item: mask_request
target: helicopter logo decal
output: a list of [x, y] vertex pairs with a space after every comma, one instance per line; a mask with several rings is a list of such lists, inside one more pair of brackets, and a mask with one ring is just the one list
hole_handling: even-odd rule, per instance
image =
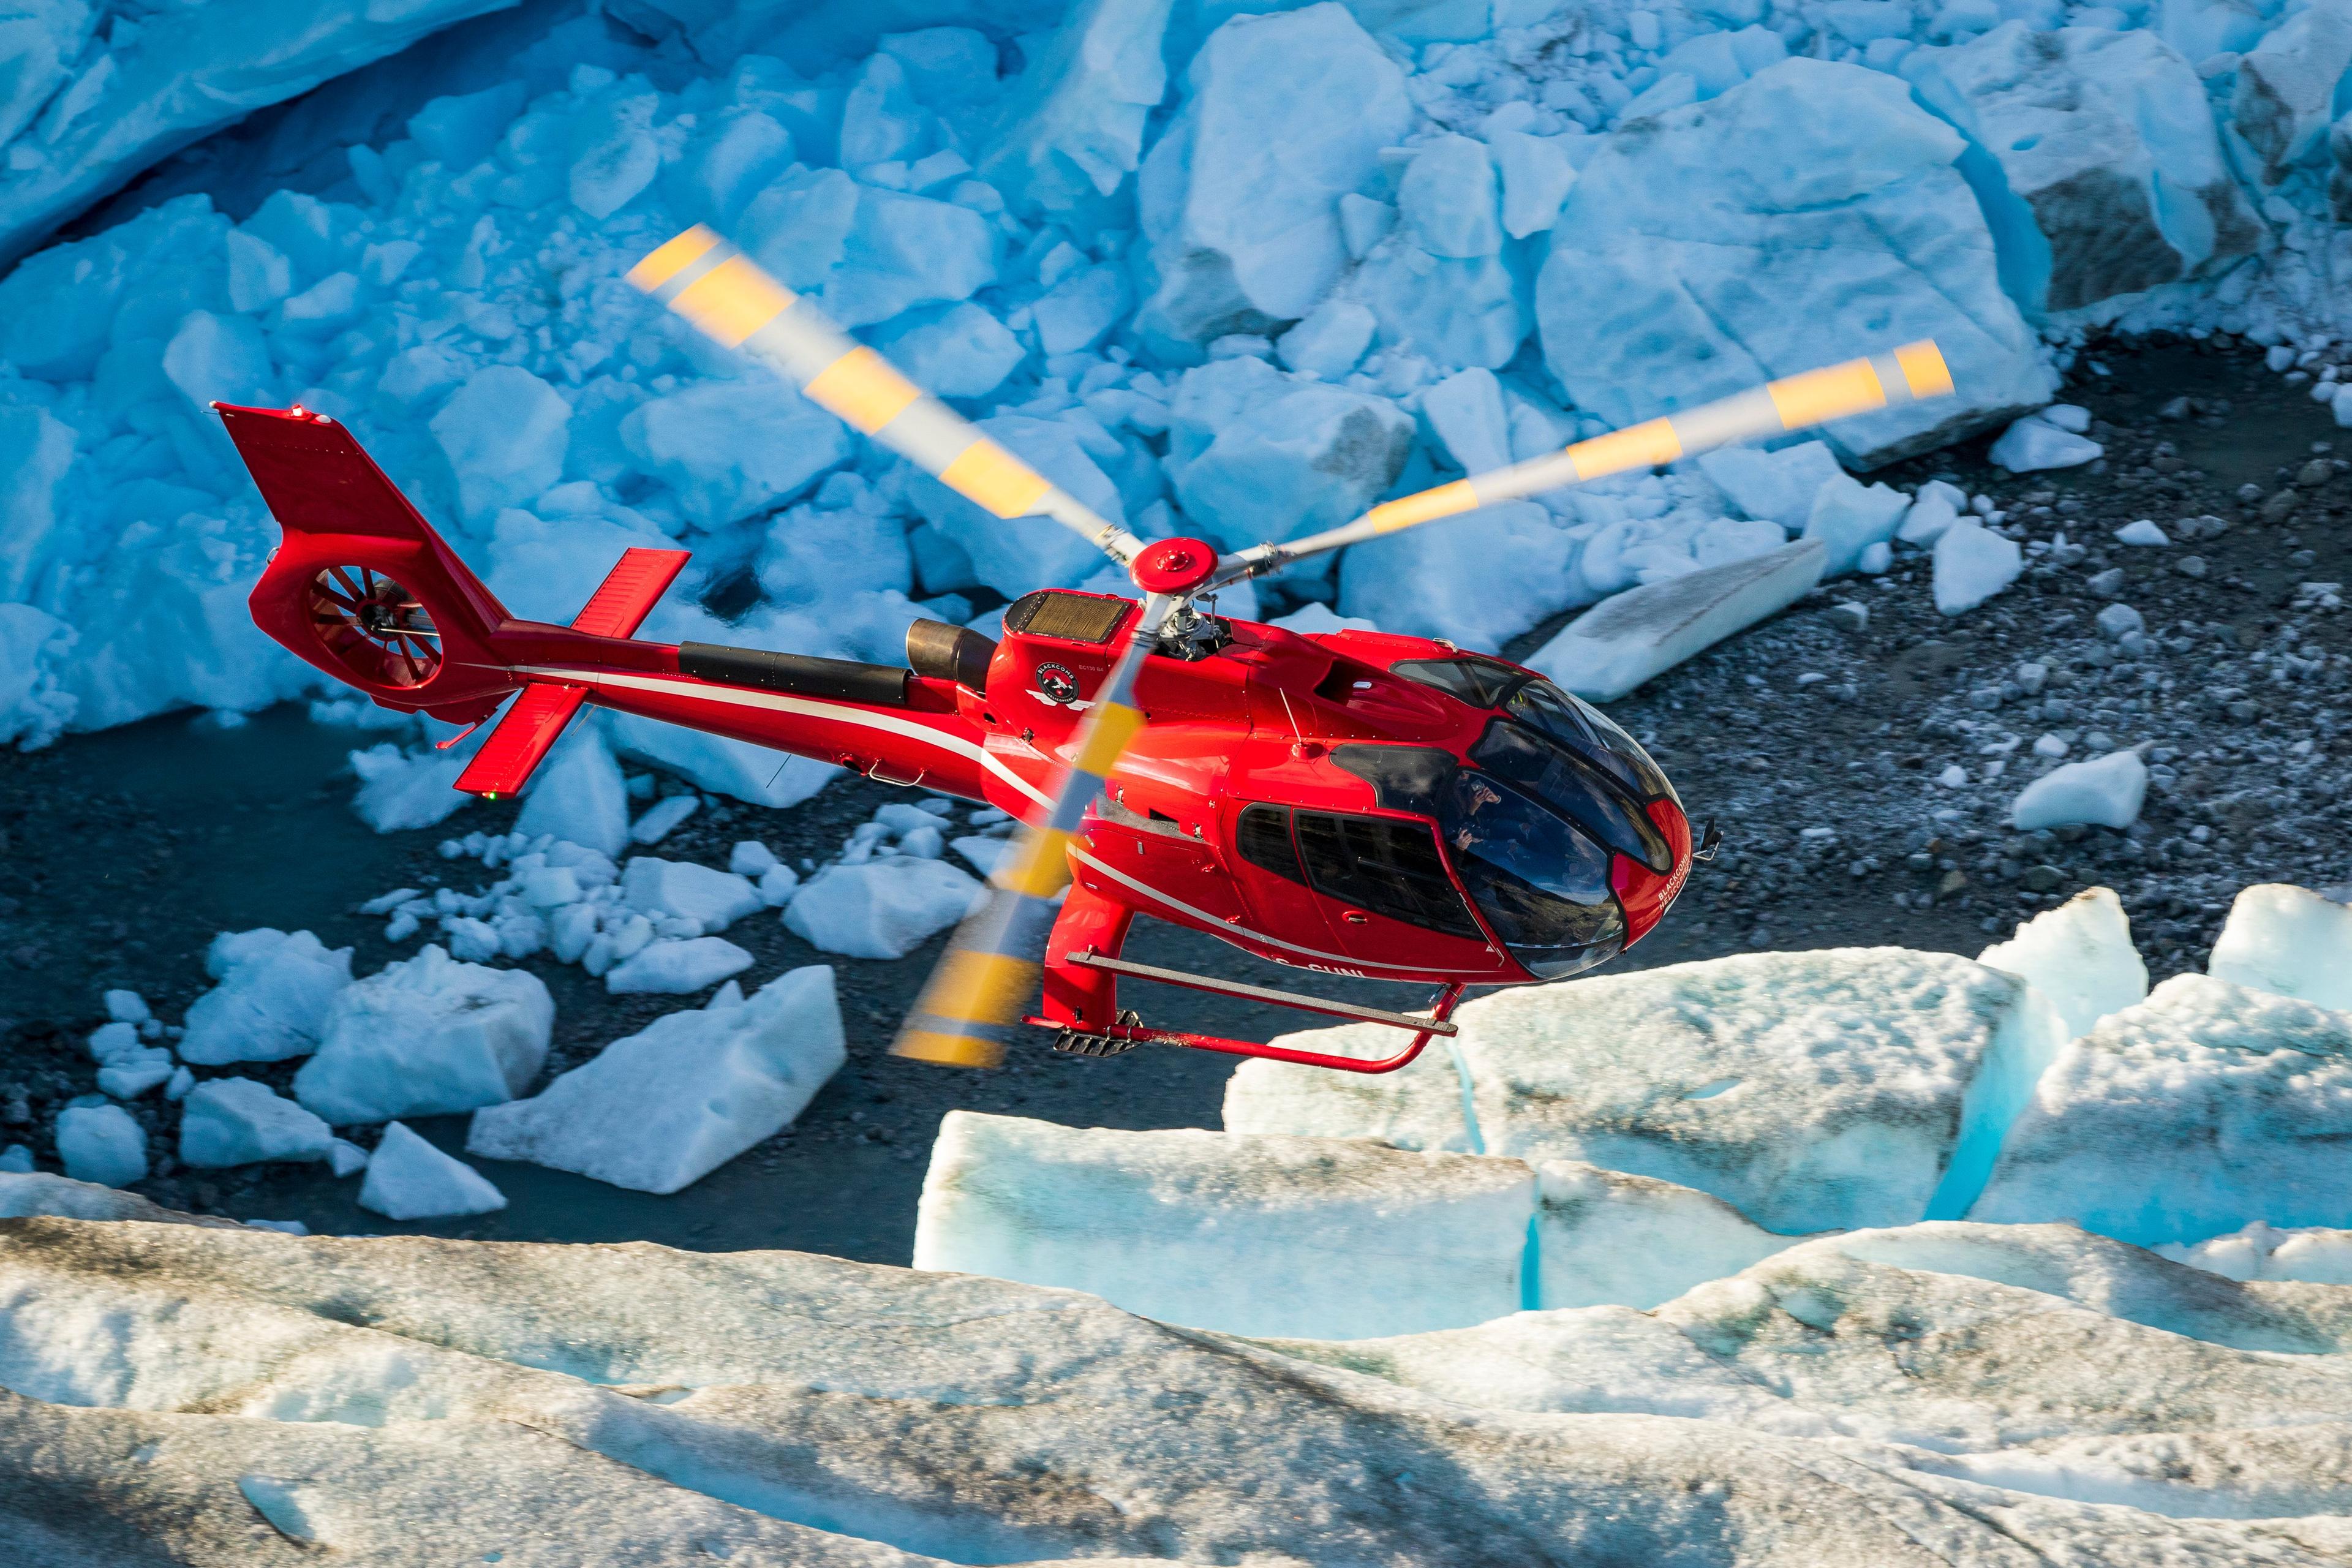
[[1037, 684], [1031, 693], [1046, 704], [1081, 712], [1094, 705], [1079, 698], [1079, 687], [1076, 675], [1066, 666], [1051, 661], [1039, 664], [1034, 671]]

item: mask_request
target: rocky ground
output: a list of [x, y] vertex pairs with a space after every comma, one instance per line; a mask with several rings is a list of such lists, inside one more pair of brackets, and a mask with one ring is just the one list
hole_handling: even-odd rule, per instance
[[[1906, 551], [1885, 577], [1843, 579], [1612, 707], [1655, 750], [1696, 818], [1720, 820], [1727, 840], [1658, 933], [1620, 963], [1641, 967], [1749, 948], [1888, 943], [1973, 953], [2019, 919], [2096, 882], [2121, 892], [2156, 976], [2198, 966], [2235, 889], [2265, 879], [2324, 887], [2351, 879], [2341, 594], [2310, 585], [2352, 582], [2352, 485], [2328, 412], [2242, 343], [2094, 343], [2065, 395], [2091, 408], [2106, 458], [2085, 468], [2011, 477], [1988, 464], [1983, 440], [1874, 475], [1907, 488], [1939, 476], [1991, 499], [2029, 554], [2026, 576], [1988, 605], [1948, 619], [1931, 605], [1927, 558]], [[109, 985], [136, 988], [171, 1019], [205, 986], [201, 952], [215, 931], [278, 924], [355, 947], [356, 973], [404, 956], [355, 905], [389, 888], [488, 881], [479, 866], [434, 852], [449, 829], [502, 830], [513, 808], [477, 805], [440, 830], [375, 837], [349, 812], [343, 753], [368, 740], [281, 710], [233, 730], [169, 719], [0, 760], [0, 1142], [27, 1142], [49, 1169], [55, 1112], [95, 1083], [84, 1041]], [[645, 1238], [713, 1250], [778, 1245], [895, 1263], [907, 1258], [923, 1154], [942, 1111], [959, 1106], [1103, 1127], [1213, 1126], [1228, 1063], [1192, 1053], [1140, 1051], [1108, 1061], [1062, 1059], [1037, 1045], [992, 1075], [947, 1071], [888, 1058], [888, 1037], [937, 945], [891, 963], [825, 959], [765, 917], [729, 931], [758, 958], [757, 978], [795, 963], [836, 963], [852, 1062], [789, 1131], [677, 1196], [656, 1199], [531, 1166], [481, 1163], [512, 1200], [504, 1213], [446, 1225], [389, 1227], [313, 1166], [178, 1172], [153, 1100], [136, 1111], [160, 1128], [143, 1192], [194, 1211], [303, 1220], [317, 1228], [570, 1240]], [[2142, 745], [2157, 783], [2135, 827], [2011, 834], [2007, 804], [2048, 763], [2034, 748], [2047, 735], [2074, 759]], [[894, 790], [852, 779], [785, 813], [715, 805], [692, 816], [660, 852], [721, 864], [734, 839], [758, 836], [788, 858], [824, 858]], [[677, 1004], [673, 998], [610, 997], [580, 970], [532, 960], [557, 1000], [556, 1071]], [[1181, 932], [1146, 925], [1136, 956], [1296, 986], [1297, 978]], [[1155, 991], [1155, 1018], [1263, 1037], [1296, 1017]], [[2111, 602], [2137, 610], [2145, 631], [2119, 642], [2094, 619]], [[2112, 531], [2150, 518], [2175, 538], [2167, 548], [2120, 545]], [[420, 1129], [455, 1149], [459, 1121]], [[1557, 627], [1544, 626], [1506, 650], [1525, 654]], [[248, 1069], [282, 1086], [293, 1064]]]

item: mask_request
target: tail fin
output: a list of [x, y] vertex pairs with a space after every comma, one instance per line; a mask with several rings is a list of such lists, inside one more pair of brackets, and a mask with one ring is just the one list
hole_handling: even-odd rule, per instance
[[[487, 719], [518, 687], [525, 689], [460, 778], [457, 787], [493, 797], [519, 791], [583, 702], [584, 691], [523, 679], [495, 645], [500, 632], [518, 627], [509, 614], [337, 421], [298, 406], [284, 410], [214, 405], [284, 536], [249, 601], [256, 624], [290, 651], [384, 706], [467, 724]], [[630, 637], [688, 559], [686, 552], [630, 549], [572, 625], [574, 630], [604, 637]]]

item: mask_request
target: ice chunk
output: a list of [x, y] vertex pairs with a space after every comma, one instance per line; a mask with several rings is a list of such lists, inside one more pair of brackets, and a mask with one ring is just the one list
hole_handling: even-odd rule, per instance
[[2143, 1004], [2110, 1016], [2064, 1049], [2044, 1075], [2011, 1131], [1971, 1218], [2003, 1223], [2071, 1219], [2100, 1234], [2142, 1246], [2201, 1240], [2260, 1219], [2285, 1226], [2352, 1225], [2352, 1016], [2200, 975], [2181, 974], [2162, 983]]
[[1825, 441], [1810, 440], [1798, 445], [1769, 450], [1734, 447], [1702, 454], [1696, 462], [1702, 475], [1719, 489], [1747, 517], [1771, 521], [1792, 531], [1804, 530], [1824, 484], [1843, 476], [1835, 455]]
[[152, 1019], [152, 1014], [147, 1003], [138, 992], [126, 989], [110, 989], [105, 992], [102, 999], [110, 1020], [136, 1025], [144, 1024]]
[[206, 971], [218, 983], [190, 1005], [177, 1051], [185, 1061], [212, 1067], [237, 1061], [274, 1061], [306, 1054], [317, 1048], [333, 1000], [351, 982], [352, 948], [327, 950], [310, 931], [284, 932], [269, 927], [236, 933], [220, 933], [206, 951]]
[[780, 864], [779, 859], [764, 842], [757, 840], [738, 841], [731, 848], [729, 868], [730, 872], [756, 881]]
[[1057, 215], [1090, 212], [1102, 198], [1111, 196], [1139, 164], [1148, 118], [1164, 99], [1168, 81], [1161, 47], [1169, 7], [1110, 2], [1072, 7], [1049, 32], [1028, 35], [1042, 45], [996, 114], [992, 142], [979, 159], [982, 175], [1022, 205]]
[[719, 529], [768, 511], [799, 497], [826, 472], [848, 460], [855, 450], [851, 435], [838, 419], [785, 385], [764, 379], [699, 382], [639, 405], [619, 422], [620, 440], [641, 471], [668, 486], [686, 517], [703, 529]]
[[1842, 474], [1822, 485], [1815, 494], [1803, 531], [1804, 538], [1821, 540], [1827, 552], [1822, 574], [1823, 577], [1841, 576], [1853, 571], [1863, 552], [1872, 544], [1890, 541], [1909, 503], [1902, 493], [1882, 483], [1866, 486]]
[[1922, 486], [1896, 531], [1895, 538], [1905, 543], [1921, 547], [1931, 546], [1958, 521], [1968, 504], [1968, 497], [1956, 487], [1943, 481], [1931, 481]]
[[656, 941], [604, 973], [604, 981], [608, 993], [683, 994], [698, 991], [745, 971], [755, 962], [748, 952], [720, 937], [706, 936], [688, 939]]
[[[1469, 1114], [1469, 1094], [1452, 1052], [1433, 1047], [1403, 1068], [1374, 1078], [1262, 1058], [1243, 1061], [1227, 1081], [1221, 1117], [1224, 1130], [1239, 1133], [1282, 1133], [1327, 1138], [1369, 1138], [1404, 1149], [1485, 1152]], [[1365, 1023], [1276, 1036], [1274, 1045], [1374, 1060], [1393, 1054], [1403, 1037], [1391, 1028]]]
[[2022, 551], [2016, 542], [1992, 531], [1971, 520], [1953, 521], [1937, 535], [1933, 545], [1932, 594], [1937, 611], [1948, 616], [1960, 615], [1978, 606], [2011, 585], [2022, 573]]
[[1276, 340], [1276, 352], [1284, 366], [1328, 381], [1337, 381], [1358, 364], [1370, 343], [1377, 323], [1372, 312], [1360, 302], [1335, 297], [1325, 300]]
[[1580, 616], [1528, 658], [1528, 665], [1590, 700], [1612, 701], [1737, 631], [1775, 614], [1808, 592], [1820, 579], [1827, 551], [1819, 540], [1806, 538], [1757, 556], [1697, 570], [1618, 594]]
[[352, 803], [357, 813], [378, 834], [411, 830], [438, 825], [474, 798], [453, 788], [470, 758], [470, 751], [404, 750], [394, 743], [387, 742], [349, 753], [349, 761], [362, 785]]
[[[14, 742], [28, 751], [50, 743], [71, 720], [78, 703], [74, 694], [61, 686], [58, 668], [79, 637], [71, 626], [27, 604], [0, 604], [0, 744]], [[0, 464], [5, 464], [8, 413], [0, 410]], [[6, 574], [7, 530], [0, 530], [0, 577]], [[12, 510], [5, 480], [0, 482], [0, 516]]]
[[148, 1173], [145, 1132], [129, 1112], [116, 1105], [70, 1106], [59, 1112], [56, 1127], [56, 1145], [68, 1177], [111, 1187], [121, 1187], [144, 1178]]
[[1026, 349], [997, 318], [978, 305], [961, 301], [945, 307], [910, 311], [891, 323], [876, 339], [884, 354], [919, 385], [940, 397], [980, 398], [995, 390], [1026, 356]]
[[723, 931], [730, 924], [765, 907], [759, 893], [747, 878], [698, 864], [637, 856], [627, 861], [622, 875], [623, 893], [629, 906], [655, 919], [667, 914], [694, 920], [708, 932]]
[[572, 406], [555, 388], [520, 365], [491, 364], [474, 373], [429, 422], [430, 430], [455, 477], [460, 506], [467, 518], [483, 524], [500, 508], [526, 504], [561, 479], [568, 445]]
[[351, 985], [335, 1001], [319, 1052], [295, 1075], [294, 1090], [300, 1103], [334, 1125], [373, 1123], [399, 1117], [457, 1113], [511, 1099], [527, 1089], [544, 1063], [555, 1012], [545, 984], [535, 974], [457, 962], [436, 945], [427, 944], [415, 956]]
[[626, 846], [629, 826], [625, 794], [618, 766], [596, 723], [577, 723], [534, 775], [514, 830], [530, 838], [545, 833], [614, 858]]
[[1970, 138], [1973, 155], [1961, 163], [1988, 214], [2009, 293], [2035, 319], [2183, 279], [2211, 278], [2255, 249], [2262, 229], [2229, 173], [2203, 84], [2192, 66], [2151, 32], [2074, 26], [2050, 32], [2024, 20], [2011, 20], [1970, 43], [1912, 52], [1899, 67], [1924, 103]]
[[155, 1050], [140, 1053], [143, 1059], [113, 1063], [100, 1068], [97, 1076], [99, 1087], [102, 1092], [120, 1100], [137, 1099], [170, 1080], [176, 1069], [168, 1051]]
[[331, 1143], [328, 1156], [332, 1174], [340, 1179], [364, 1169], [369, 1162], [369, 1153], [358, 1145], [338, 1137]]
[[2080, 466], [2100, 458], [2105, 450], [2099, 443], [2061, 429], [2039, 417], [2030, 416], [2016, 420], [1993, 445], [1989, 455], [1993, 462], [2012, 472], [2025, 472]]
[[267, 1084], [239, 1077], [204, 1081], [192, 1089], [184, 1100], [179, 1156], [184, 1164], [204, 1168], [228, 1167], [269, 1161], [320, 1161], [329, 1159], [333, 1138], [329, 1124], [302, 1106], [278, 1096]]
[[1614, 137], [1586, 164], [1566, 199], [1536, 291], [1545, 360], [1578, 405], [1619, 426], [1745, 390], [1773, 378], [1922, 337], [1936, 340], [1952, 370], [1958, 394], [1836, 423], [1822, 435], [1843, 458], [1864, 468], [1938, 446], [1993, 420], [2041, 405], [2053, 388], [2025, 322], [2001, 288], [1994, 242], [1977, 199], [1958, 168], [1964, 139], [1914, 102], [1903, 82], [1859, 66], [1795, 58], [1769, 67], [1717, 99], [1665, 112]]
[[667, 797], [649, 808], [631, 826], [629, 836], [634, 842], [648, 846], [657, 843], [695, 812], [700, 805], [700, 798], [689, 792]]
[[[1958, 1215], [1981, 1186], [2004, 1129], [2060, 1043], [2056, 1016], [2017, 978], [1948, 955], [1878, 948], [1745, 955], [1504, 992], [1464, 1005], [1454, 1048], [1469, 1085], [1465, 1126], [1484, 1152], [1528, 1160], [1575, 1159], [1700, 1189], [1731, 1204], [1757, 1225], [1785, 1234]], [[1385, 1079], [1342, 1085], [1267, 1076], [1255, 1098], [1320, 1132], [1375, 1136], [1410, 1103], [1409, 1124], [1434, 1131], [1444, 1121], [1433, 1071], [1391, 1090]]]
[[1452, 259], [1491, 256], [1501, 249], [1504, 237], [1499, 210], [1501, 195], [1498, 178], [1486, 146], [1472, 138], [1446, 132], [1419, 145], [1399, 182], [1397, 203], [1402, 234], [1430, 255]]
[[788, 1125], [845, 1060], [843, 1027], [829, 966], [793, 969], [746, 998], [731, 982], [704, 1008], [666, 1014], [642, 1032], [611, 1043], [590, 1062], [562, 1075], [532, 1099], [484, 1109], [473, 1120], [467, 1151], [486, 1158], [530, 1161], [636, 1190], [673, 1194]]
[[1378, 630], [1376, 624], [1360, 618], [1341, 616], [1322, 602], [1310, 601], [1296, 611], [1274, 619], [1270, 624], [1300, 635], [1329, 635], [1347, 630]]
[[786, 927], [821, 951], [869, 959], [898, 959], [974, 910], [984, 897], [983, 884], [945, 860], [896, 858], [854, 865], [841, 864], [824, 868], [797, 889], [783, 916]]
[[2146, 1000], [2148, 989], [2147, 967], [2133, 945], [2128, 919], [2113, 889], [2102, 887], [2086, 889], [2062, 905], [2019, 924], [2011, 940], [1987, 947], [1977, 962], [2026, 979], [2056, 1007], [2070, 1037], [2084, 1035], [2104, 1017]]
[[[1143, 271], [1147, 296], [1138, 321], [1143, 331], [1195, 344], [1302, 318], [1328, 289], [1349, 259], [1339, 220], [1339, 198], [1370, 189], [1380, 176], [1379, 153], [1402, 141], [1413, 120], [1402, 70], [1340, 5], [1322, 4], [1273, 16], [1234, 16], [1217, 27], [1192, 59], [1184, 103], [1141, 165], [1138, 199], [1148, 252]], [[1297, 61], [1316, 61], [1312, 75], [1300, 77]]]
[[2343, 1011], [2352, 1011], [2352, 909], [2328, 897], [2287, 884], [2262, 884], [2241, 890], [2214, 944], [2207, 972], [2217, 979]]
[[1383, 398], [1288, 376], [1255, 357], [1214, 362], [1185, 373], [1171, 403], [1170, 451], [1164, 465], [1188, 520], [1213, 542], [1236, 548], [1267, 538], [1287, 539], [1345, 522], [1365, 510], [1395, 481], [1411, 449], [1414, 428], [1412, 417]]
[[[1534, 1193], [1534, 1174], [1519, 1161], [1401, 1151], [1360, 1142], [1181, 1131], [1143, 1132], [1069, 1129], [1024, 1119], [952, 1111], [942, 1121], [919, 1209], [914, 1265], [1084, 1289], [1147, 1317], [1239, 1333], [1349, 1339], [1472, 1324], [1517, 1310]], [[1281, 1258], [1284, 1266], [1265, 1271], [1234, 1269], [1234, 1257]]]
[[2123, 544], [2137, 546], [2162, 546], [2169, 544], [2170, 540], [2162, 528], [2152, 520], [2142, 518], [2113, 531], [2114, 536]]
[[1794, 1244], [1791, 1238], [1764, 1231], [1721, 1200], [1688, 1187], [1573, 1161], [1547, 1161], [1538, 1167], [1538, 1199], [1534, 1237], [1538, 1273], [1532, 1304], [1544, 1310], [1613, 1304], [1646, 1310], [1676, 1298], [1699, 1283], [1737, 1274], [1760, 1259]]
[[2072, 824], [2099, 825], [2122, 830], [2138, 818], [2148, 782], [2147, 768], [2136, 751], [2119, 751], [2089, 761], [2064, 763], [2026, 786], [2015, 798], [2011, 810], [2011, 824], [2021, 832]]
[[1453, 464], [1473, 476], [1507, 465], [1512, 459], [1509, 418], [1499, 381], [1489, 369], [1475, 368], [1459, 372], [1423, 391], [1421, 410]]
[[[1340, 557], [1339, 605], [1345, 616], [1372, 622], [1390, 633], [1440, 637], [1468, 647], [1497, 647], [1579, 600], [1578, 581], [1571, 569], [1577, 544], [1543, 507], [1529, 500], [1496, 505], [1435, 526], [1409, 530], [1351, 547]], [[1512, 562], [1509, 573], [1494, 573], [1493, 563]]]
[[30, 1148], [21, 1143], [13, 1143], [0, 1150], [0, 1174], [24, 1174], [32, 1173], [36, 1168]]
[[1550, 229], [1575, 179], [1578, 168], [1568, 148], [1572, 138], [1538, 135], [1517, 132], [1491, 132], [1489, 142], [1503, 186], [1502, 226], [1515, 239]]
[[504, 1209], [508, 1202], [498, 1188], [473, 1168], [446, 1153], [397, 1121], [388, 1123], [371, 1160], [357, 1200], [362, 1207], [399, 1222], [476, 1215]]

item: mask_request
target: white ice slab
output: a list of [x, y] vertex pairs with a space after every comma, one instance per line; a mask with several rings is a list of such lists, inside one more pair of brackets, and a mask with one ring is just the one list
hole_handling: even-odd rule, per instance
[[1968, 1217], [2004, 1223], [2063, 1219], [2137, 1245], [2200, 1241], [2260, 1219], [2280, 1226], [2352, 1226], [2352, 1016], [2204, 976], [2185, 973], [2162, 983], [2143, 1004], [2113, 1016], [2067, 1047], [2045, 1073], [2002, 1148], [1997, 1167]]
[[508, 1201], [496, 1186], [473, 1168], [446, 1153], [397, 1121], [388, 1123], [372, 1157], [357, 1200], [362, 1207], [398, 1221], [470, 1215], [504, 1209]]
[[604, 979], [610, 994], [688, 994], [737, 975], [750, 968], [754, 961], [751, 952], [719, 936], [655, 941], [605, 972]]
[[1760, 555], [1696, 571], [1618, 594], [1579, 617], [1526, 661], [1579, 696], [1603, 702], [1623, 696], [1643, 682], [1792, 603], [1819, 582], [1827, 558], [1825, 547], [1817, 540], [1801, 540]]
[[485, 1158], [525, 1160], [645, 1192], [674, 1193], [790, 1124], [846, 1058], [832, 968], [819, 965], [790, 971], [746, 999], [731, 982], [705, 1008], [667, 1014], [639, 1033], [614, 1042], [591, 1061], [559, 1077], [534, 1098], [484, 1109], [474, 1118], [467, 1149]]
[[2064, 763], [2029, 784], [2016, 795], [2011, 811], [2011, 824], [2021, 832], [2072, 824], [2095, 825], [2122, 829], [2136, 822], [2145, 799], [2148, 778], [2147, 766], [2136, 751], [2119, 751], [2084, 762]]
[[178, 1053], [188, 1062], [210, 1066], [240, 1061], [274, 1061], [302, 1055], [317, 1048], [332, 1000], [351, 981], [351, 948], [327, 950], [311, 932], [261, 929], [218, 935], [206, 952], [206, 970], [218, 984], [189, 1006]]
[[941, 1123], [919, 1212], [914, 1265], [1085, 1289], [1148, 1317], [1244, 1333], [1355, 1338], [1480, 1322], [1518, 1310], [1535, 1176], [1519, 1162], [1400, 1151], [1368, 1142], [1181, 1131], [1142, 1132], [1068, 1129], [1033, 1120], [951, 1111]]
[[2132, 942], [2128, 918], [2114, 890], [2103, 887], [2085, 889], [2062, 905], [2019, 924], [2011, 940], [1985, 948], [1977, 962], [2026, 979], [2056, 1007], [2070, 1037], [2086, 1033], [2102, 1018], [2147, 999], [2147, 970]]
[[2303, 999], [2331, 1009], [2352, 1011], [2352, 907], [2310, 890], [2287, 884], [2262, 884], [2242, 890], [2216, 941], [2207, 968], [2214, 977], [2255, 989]]
[[457, 1113], [509, 1100], [526, 1090], [544, 1063], [555, 1012], [545, 984], [527, 971], [460, 963], [432, 943], [414, 957], [354, 984], [337, 997], [320, 1051], [295, 1075], [295, 1094], [303, 1105], [333, 1125], [373, 1123], [400, 1117]]
[[730, 924], [765, 907], [760, 893], [747, 877], [691, 862], [668, 860], [642, 855], [628, 859], [622, 870], [622, 889], [628, 905], [651, 918], [671, 915], [698, 921], [706, 933], [722, 932]]

